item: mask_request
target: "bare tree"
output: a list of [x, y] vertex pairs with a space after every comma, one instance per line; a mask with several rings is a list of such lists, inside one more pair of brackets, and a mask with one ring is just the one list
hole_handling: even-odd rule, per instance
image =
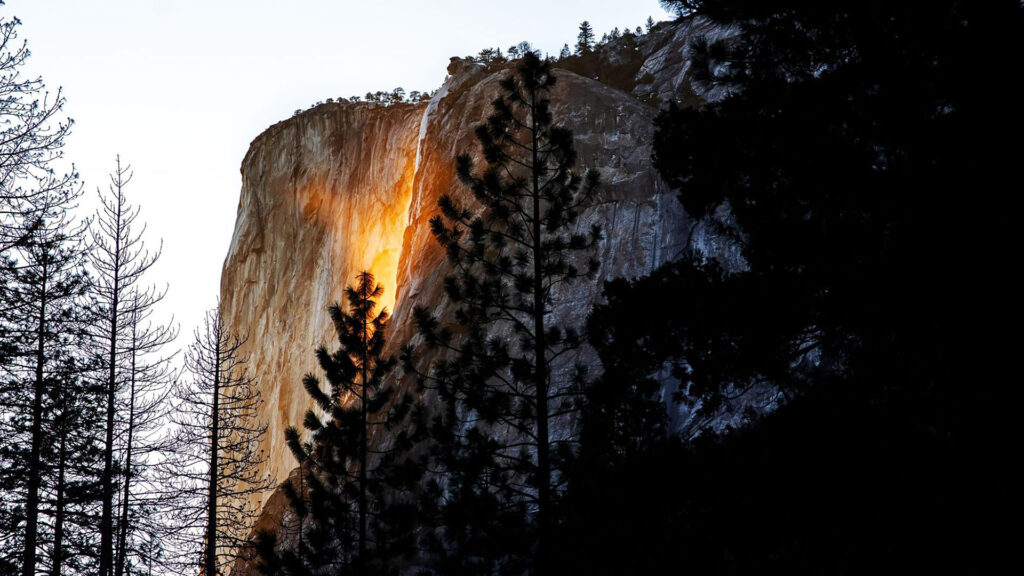
[[167, 447], [162, 430], [173, 373], [170, 366], [172, 355], [162, 355], [162, 349], [176, 338], [178, 330], [174, 326], [153, 321], [152, 293], [134, 291], [125, 309], [128, 319], [127, 335], [123, 350], [127, 380], [126, 394], [121, 405], [125, 419], [119, 435], [121, 480], [118, 506], [119, 512], [116, 530], [114, 574], [120, 576], [127, 572], [133, 559], [136, 564], [145, 564], [146, 540], [134, 541], [136, 535], [165, 534], [166, 528], [158, 523], [160, 516], [146, 513], [132, 513], [158, 509], [167, 503], [168, 495], [159, 485], [156, 466], [162, 453]]
[[23, 241], [37, 228], [53, 192], [68, 188], [77, 178], [74, 174], [56, 176], [52, 163], [61, 157], [65, 137], [69, 132], [74, 121], [61, 118], [64, 101], [60, 88], [51, 96], [40, 77], [26, 78], [20, 72], [30, 54], [26, 42], [18, 40], [19, 19], [0, 17], [0, 256]]
[[[118, 453], [130, 459], [131, 449], [123, 453], [123, 442], [131, 443], [133, 433], [130, 425], [127, 436], [118, 435], [126, 420], [134, 419], [135, 408], [132, 383], [138, 379], [138, 356], [157, 352], [160, 347], [174, 338], [175, 331], [163, 325], [140, 327], [139, 322], [147, 319], [154, 306], [163, 299], [166, 291], [143, 285], [143, 277], [159, 258], [160, 250], [148, 252], [142, 239], [146, 227], [138, 222], [139, 208], [130, 204], [125, 194], [125, 188], [133, 178], [130, 166], [123, 166], [118, 155], [115, 172], [111, 174], [108, 193], [99, 193], [101, 204], [92, 232], [94, 246], [92, 264], [96, 274], [95, 292], [102, 318], [95, 326], [94, 333], [103, 370], [103, 383], [105, 400], [104, 461], [103, 465], [100, 530], [99, 571], [101, 576], [109, 576], [114, 573], [115, 555], [115, 513], [119, 471], [126, 469], [116, 466], [115, 457]], [[126, 413], [127, 418], [119, 418], [119, 413]], [[122, 399], [127, 394], [128, 404]], [[130, 488], [130, 480], [124, 484]]]
[[267, 459], [258, 447], [267, 427], [256, 419], [262, 401], [254, 379], [248, 374], [246, 358], [239, 351], [246, 340], [224, 328], [218, 308], [208, 313], [185, 357], [185, 366], [192, 378], [187, 382], [180, 382], [175, 389], [176, 404], [173, 413], [175, 449], [170, 459], [169, 475], [175, 477], [181, 500], [172, 513], [174, 522], [179, 528], [178, 538], [180, 561], [183, 566], [200, 564], [201, 571], [208, 576], [219, 574], [222, 567], [231, 564], [248, 545], [247, 539], [258, 511], [252, 497], [273, 487], [270, 477], [260, 475], [261, 464]]
[[[599, 182], [597, 171], [575, 172], [577, 158], [571, 131], [554, 123], [549, 94], [556, 81], [549, 62], [526, 48], [514, 71], [500, 82], [502, 92], [492, 103], [495, 112], [475, 131], [488, 167], [477, 172], [469, 155], [458, 156], [456, 167], [459, 178], [469, 188], [479, 208], [444, 195], [437, 201], [441, 212], [430, 220], [431, 231], [445, 251], [453, 271], [445, 279], [446, 294], [455, 306], [455, 322], [445, 327], [425, 307], [415, 307], [413, 315], [427, 346], [444, 353], [419, 380], [437, 392], [448, 426], [435, 442], [445, 464], [446, 481], [472, 487], [444, 504], [470, 520], [467, 528], [454, 524], [447, 527], [447, 549], [462, 562], [469, 554], [457, 546], [475, 546], [481, 535], [503, 541], [512, 535], [483, 534], [488, 524], [481, 503], [500, 500], [502, 509], [536, 510], [530, 519], [537, 531], [536, 551], [529, 551], [536, 571], [544, 572], [554, 552], [551, 547], [555, 526], [553, 507], [563, 484], [558, 461], [576, 439], [552, 431], [552, 424], [567, 421], [577, 409], [585, 367], [576, 363], [582, 343], [578, 324], [559, 321], [553, 307], [564, 303], [569, 285], [595, 276], [599, 263], [591, 254], [602, 234], [596, 223], [586, 230], [579, 221]], [[511, 515], [492, 525], [512, 527]], [[405, 367], [417, 371], [416, 362], [407, 355]]]

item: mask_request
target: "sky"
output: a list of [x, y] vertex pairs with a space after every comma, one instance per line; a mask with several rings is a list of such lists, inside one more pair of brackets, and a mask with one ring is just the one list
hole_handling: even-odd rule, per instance
[[42, 77], [51, 93], [60, 88], [67, 100], [64, 112], [76, 121], [64, 151], [84, 180], [83, 210], [91, 211], [98, 187], [106, 188], [117, 154], [134, 169], [134, 178], [126, 191], [130, 201], [141, 206], [148, 246], [164, 245], [161, 258], [148, 280], [170, 289], [159, 311], [165, 319], [174, 314], [186, 339], [217, 300], [221, 267], [232, 235], [241, 184], [239, 165], [251, 141], [267, 127], [318, 101], [402, 86], [407, 91], [430, 91], [441, 85], [450, 56], [471, 55], [490, 45], [504, 49], [525, 39], [541, 50], [556, 55], [564, 43], [574, 44], [579, 22], [588, 19], [597, 33], [642, 25], [650, 15], [656, 21], [670, 19], [656, 0], [518, 0], [509, 3], [484, 0], [301, 0], [5, 0], [0, 16], [20, 18], [19, 39], [27, 41], [32, 54], [24, 73]]

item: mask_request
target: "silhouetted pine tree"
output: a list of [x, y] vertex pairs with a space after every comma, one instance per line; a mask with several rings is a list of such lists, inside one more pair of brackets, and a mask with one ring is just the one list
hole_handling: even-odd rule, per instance
[[[95, 464], [86, 448], [94, 437], [89, 415], [68, 409], [77, 400], [87, 407], [93, 390], [84, 376], [89, 369], [87, 330], [92, 313], [87, 293], [91, 283], [85, 271], [86, 250], [83, 237], [86, 223], [75, 220], [71, 214], [81, 189], [76, 187], [46, 191], [36, 196], [41, 211], [26, 217], [22, 224], [23, 236], [12, 262], [14, 277], [3, 303], [14, 312], [15, 321], [7, 325], [16, 348], [4, 365], [4, 376], [0, 389], [5, 414], [0, 426], [5, 441], [0, 458], [6, 462], [3, 475], [12, 474], [3, 483], [12, 491], [3, 497], [8, 503], [22, 503], [25, 525], [15, 531], [23, 538], [20, 549], [22, 574], [35, 574], [50, 561], [55, 544], [58, 569], [62, 560], [64, 520], [69, 509], [66, 498], [67, 484], [83, 480], [66, 460], [69, 455], [82, 459], [81, 466]], [[65, 434], [68, 426], [78, 426], [78, 436], [70, 442], [54, 442]], [[75, 527], [88, 526], [84, 511], [78, 506], [72, 508], [85, 517], [76, 518]], [[85, 481], [96, 481], [87, 475]], [[42, 553], [51, 547], [51, 554]]]
[[579, 31], [577, 41], [575, 48], [575, 53], [582, 56], [588, 54], [593, 51], [595, 37], [592, 27], [588, 21], [583, 21], [579, 26]]
[[[577, 160], [570, 130], [554, 124], [547, 93], [556, 81], [549, 64], [528, 51], [513, 73], [500, 82], [503, 93], [493, 102], [494, 113], [475, 131], [488, 167], [476, 175], [469, 156], [458, 157], [458, 176], [469, 188], [481, 208], [463, 207], [446, 194], [438, 201], [442, 214], [431, 219], [432, 231], [456, 270], [444, 281], [448, 297], [457, 306], [455, 326], [441, 327], [426, 309], [416, 308], [415, 318], [428, 346], [448, 352], [420, 382], [435, 391], [444, 407], [434, 424], [437, 463], [444, 471], [434, 491], [443, 502], [437, 512], [444, 527], [434, 550], [455, 563], [441, 568], [444, 573], [510, 570], [516, 556], [530, 556], [537, 571], [542, 569], [553, 522], [553, 508], [560, 483], [556, 455], [568, 449], [568, 438], [552, 435], [550, 425], [574, 410], [580, 375], [552, 378], [552, 361], [571, 366], [569, 354], [581, 344], [576, 328], [559, 325], [549, 317], [559, 289], [596, 270], [597, 262], [584, 256], [601, 235], [598, 228], [577, 232], [577, 217], [598, 181], [595, 171], [582, 176], [573, 171]], [[534, 540], [521, 524], [526, 511], [537, 532]]]
[[324, 569], [355, 574], [390, 574], [412, 550], [413, 503], [407, 492], [413, 489], [419, 478], [418, 467], [406, 458], [411, 441], [406, 417], [412, 402], [408, 394], [398, 398], [393, 383], [388, 381], [396, 361], [383, 355], [388, 316], [387, 309], [377, 311], [376, 302], [384, 291], [369, 272], [359, 273], [356, 285], [345, 289], [348, 313], [335, 304], [329, 311], [338, 335], [339, 349], [331, 353], [321, 346], [315, 354], [331, 388], [324, 392], [318, 379], [309, 373], [303, 383], [316, 408], [306, 413], [303, 424], [311, 439], [305, 443], [294, 426], [285, 431], [289, 447], [300, 464], [299, 485], [289, 482], [283, 487], [300, 522], [292, 544], [278, 555], [268, 534], [261, 536], [262, 571], [270, 576], [283, 567], [290, 574], [320, 574]]

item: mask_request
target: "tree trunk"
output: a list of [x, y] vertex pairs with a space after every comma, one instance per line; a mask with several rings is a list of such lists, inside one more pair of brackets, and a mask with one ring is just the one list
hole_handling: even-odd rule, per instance
[[128, 435], [125, 453], [125, 472], [122, 499], [122, 508], [118, 527], [117, 556], [115, 566], [115, 575], [120, 576], [124, 575], [127, 552], [127, 545], [129, 510], [132, 456], [135, 408], [136, 364], [136, 319], [133, 313], [131, 359], [129, 405], [129, 416], [127, 428]]
[[51, 562], [51, 576], [60, 576], [64, 557], [63, 541], [64, 533], [65, 510], [66, 472], [66, 445], [67, 429], [61, 429], [58, 458], [58, 475], [57, 479], [53, 546]]
[[547, 380], [546, 345], [544, 316], [545, 308], [543, 285], [540, 190], [539, 178], [537, 124], [535, 115], [536, 111], [536, 94], [531, 92], [532, 183], [533, 251], [534, 279], [533, 284], [534, 298], [535, 384], [536, 407], [538, 518], [539, 535], [538, 546], [538, 572], [543, 572], [548, 549], [550, 515], [550, 479]]
[[368, 343], [369, 339], [367, 318], [364, 314], [363, 322], [362, 363], [362, 396], [360, 400], [360, 408], [362, 435], [360, 448], [359, 499], [359, 545], [358, 574], [365, 575], [368, 507], [367, 502], [367, 463], [368, 441], [367, 394], [367, 377]]
[[101, 480], [102, 488], [102, 504], [100, 534], [100, 553], [99, 576], [110, 576], [113, 560], [113, 498], [114, 494], [113, 461], [115, 415], [117, 342], [117, 327], [119, 302], [121, 217], [122, 196], [118, 188], [117, 209], [115, 220], [114, 264], [112, 268], [113, 280], [111, 290], [112, 297], [109, 318], [110, 323], [108, 360], [106, 422], [104, 453], [104, 467]]
[[217, 514], [218, 460], [219, 412], [220, 348], [221, 344], [220, 331], [220, 319], [218, 318], [215, 332], [217, 339], [216, 345], [211, 420], [210, 464], [207, 508], [208, 518], [206, 541], [207, 546], [205, 562], [205, 576], [217, 576], [216, 552], [217, 548]]
[[46, 324], [46, 298], [47, 262], [44, 254], [41, 284], [38, 325], [35, 376], [33, 384], [31, 442], [28, 476], [28, 490], [26, 502], [26, 521], [25, 544], [22, 569], [23, 576], [35, 576], [37, 557], [36, 553], [38, 526], [42, 431], [42, 406], [44, 390], [44, 375], [45, 353], [44, 347]]

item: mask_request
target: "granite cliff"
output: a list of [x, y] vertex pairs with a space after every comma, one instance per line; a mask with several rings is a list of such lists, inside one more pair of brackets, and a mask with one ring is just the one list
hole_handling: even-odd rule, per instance
[[[393, 354], [416, 334], [411, 319], [414, 305], [426, 306], [443, 318], [452, 314], [441, 283], [448, 270], [443, 253], [431, 235], [428, 222], [442, 193], [466, 201], [470, 194], [455, 176], [454, 161], [458, 154], [478, 151], [472, 128], [486, 118], [504, 71], [491, 71], [470, 60], [453, 58], [444, 84], [428, 103], [387, 105], [348, 102], [323, 104], [275, 125], [254, 140], [241, 166], [242, 188], [234, 234], [221, 277], [221, 309], [228, 327], [249, 337], [246, 348], [266, 402], [261, 416], [270, 426], [263, 448], [269, 456], [267, 472], [281, 482], [295, 466], [282, 438], [285, 427], [299, 424], [310, 403], [301, 383], [304, 373], [317, 371], [313, 349], [321, 343], [333, 349], [335, 338], [326, 311], [360, 270], [369, 268], [386, 288], [385, 305], [394, 311], [388, 340]], [[582, 227], [598, 221], [605, 231], [597, 253], [601, 266], [597, 281], [578, 283], [565, 293], [553, 315], [580, 321], [600, 298], [602, 279], [643, 275], [693, 244], [734, 261], [738, 258], [688, 217], [651, 165], [650, 150], [658, 104], [679, 91], [702, 96], [686, 77], [685, 56], [694, 33], [708, 34], [706, 23], [662, 26], [640, 39], [625, 57], [640, 67], [628, 91], [564, 70], [556, 70], [558, 81], [551, 95], [555, 118], [573, 131], [581, 169], [597, 169], [602, 183], [593, 204], [579, 220]], [[269, 497], [261, 524], [274, 525], [285, 511], [280, 493]], [[687, 409], [674, 412], [677, 427], [686, 426]], [[601, 55], [613, 64], [624, 56], [611, 51]]]
[[222, 272], [221, 309], [226, 325], [248, 338], [245, 349], [265, 400], [260, 418], [269, 425], [263, 449], [269, 459], [268, 472], [281, 481], [294, 465], [283, 441], [284, 428], [300, 422], [309, 405], [300, 380], [316, 366], [312, 353], [318, 345], [331, 345], [334, 333], [325, 309], [342, 297], [341, 291], [359, 270], [370, 269], [380, 278], [393, 301], [397, 268], [412, 194], [419, 126], [425, 104], [381, 107], [370, 104], [341, 105], [327, 104], [274, 126], [254, 141], [242, 164], [242, 191], [233, 238]]

